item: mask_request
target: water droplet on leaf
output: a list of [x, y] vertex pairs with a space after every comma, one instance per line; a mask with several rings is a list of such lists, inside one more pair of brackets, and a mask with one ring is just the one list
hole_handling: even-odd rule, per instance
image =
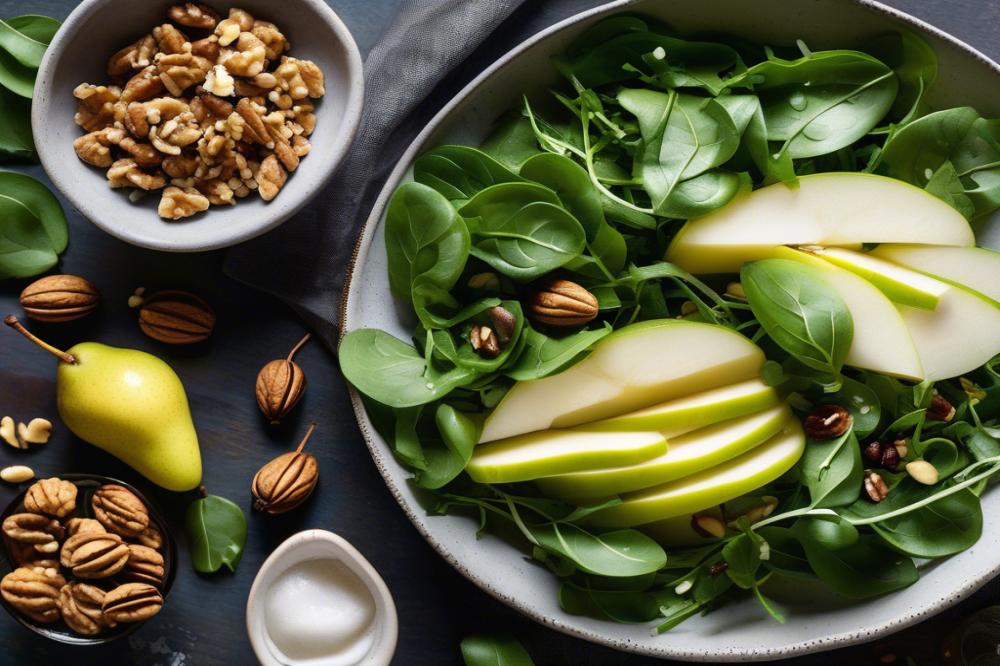
[[797, 111], [802, 111], [808, 106], [808, 101], [804, 94], [800, 92], [794, 92], [789, 99], [790, 106]]

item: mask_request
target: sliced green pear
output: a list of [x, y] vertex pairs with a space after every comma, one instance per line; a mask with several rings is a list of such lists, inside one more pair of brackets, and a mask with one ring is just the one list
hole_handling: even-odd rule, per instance
[[924, 190], [891, 178], [863, 173], [825, 173], [800, 177], [796, 188], [780, 183], [762, 188], [732, 202], [707, 216], [687, 222], [672, 242], [665, 259], [695, 273], [738, 272], [743, 262], [768, 257], [769, 247], [785, 245], [856, 246], [863, 243], [921, 243], [958, 246], [974, 246], [974, 236], [966, 219], [949, 205]]
[[671, 319], [648, 321], [626, 327], [609, 335], [597, 344], [589, 356], [561, 373], [541, 379], [519, 382], [512, 387], [486, 421], [480, 441], [487, 442], [539, 430], [570, 427], [615, 416], [691, 394], [758, 377], [765, 358], [759, 348], [741, 334], [719, 326]]
[[991, 300], [977, 292], [954, 286], [948, 286], [936, 309], [931, 311], [900, 305], [898, 307], [923, 365], [925, 379], [934, 381], [956, 377], [976, 369], [1000, 353], [1000, 308]]
[[477, 446], [466, 468], [472, 480], [483, 483], [507, 483], [532, 480], [542, 477], [610, 466], [635, 465], [663, 454], [668, 446], [662, 434], [654, 432], [595, 432], [564, 430], [548, 430], [513, 437]]
[[884, 244], [872, 250], [869, 254], [937, 278], [950, 284], [967, 288], [978, 292], [1000, 305], [1000, 253], [989, 249], [978, 247], [950, 247], [944, 246]]
[[880, 290], [893, 302], [915, 307], [932, 310], [937, 307], [940, 297], [949, 287], [940, 281], [871, 255], [843, 248], [825, 248], [817, 247], [808, 249], [818, 256], [861, 277]]
[[742, 454], [765, 442], [781, 430], [792, 416], [788, 407], [782, 404], [757, 413], [718, 423], [669, 440], [669, 446], [663, 454], [637, 465], [591, 470], [539, 479], [537, 483], [544, 494], [570, 500], [603, 497], [647, 488], [685, 477], [715, 466]]
[[664, 434], [668, 439], [709, 425], [755, 412], [779, 404], [782, 399], [776, 390], [758, 379], [747, 381], [699, 393], [619, 416], [578, 426], [580, 430], [625, 431], [629, 430], [658, 431]]
[[897, 307], [877, 288], [861, 277], [805, 251], [784, 247], [774, 249], [774, 256], [802, 262], [814, 266], [823, 272], [824, 279], [842, 298], [851, 312], [854, 324], [852, 343], [845, 361], [847, 365], [920, 382], [924, 376], [924, 369], [903, 317]]
[[759, 488], [782, 475], [796, 463], [804, 451], [805, 437], [797, 419], [790, 419], [783, 430], [767, 442], [734, 459], [694, 475], [651, 488], [623, 495], [622, 503], [597, 511], [588, 518], [589, 523], [598, 526], [619, 528], [639, 526], [679, 516], [691, 514], [728, 501]]

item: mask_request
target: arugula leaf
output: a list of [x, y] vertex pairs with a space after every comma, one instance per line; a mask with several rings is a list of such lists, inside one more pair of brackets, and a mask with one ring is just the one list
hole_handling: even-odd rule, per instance
[[783, 259], [768, 259], [743, 265], [741, 272], [741, 281], [753, 313], [771, 339], [806, 366], [834, 375], [839, 374], [853, 337], [853, 322], [850, 311], [838, 294], [828, 286], [820, 272], [814, 267]]
[[191, 549], [192, 563], [196, 571], [203, 573], [212, 573], [224, 566], [234, 573], [242, 555], [247, 535], [247, 524], [242, 509], [230, 500], [216, 495], [208, 495], [189, 504], [186, 515], [186, 527]]
[[462, 656], [465, 666], [534, 666], [534, 663], [527, 652], [521, 644], [512, 638], [477, 635], [465, 637], [461, 642], [461, 648]]

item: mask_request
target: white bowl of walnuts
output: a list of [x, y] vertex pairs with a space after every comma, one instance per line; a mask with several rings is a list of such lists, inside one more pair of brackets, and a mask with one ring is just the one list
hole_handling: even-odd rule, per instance
[[359, 125], [363, 96], [360, 54], [347, 28], [322, 0], [248, 0], [229, 5], [185, 2], [139, 3], [123, 0], [86, 0], [69, 16], [52, 41], [38, 72], [32, 111], [33, 132], [40, 159], [51, 180], [76, 208], [103, 230], [136, 245], [170, 251], [202, 251], [232, 245], [269, 230], [291, 216], [319, 190], [343, 158]]
[[125, 635], [160, 612], [173, 581], [176, 548], [158, 511], [135, 489], [120, 481], [95, 475], [71, 474], [36, 481], [10, 503], [0, 518], [3, 535], [3, 576], [0, 580], [0, 599], [9, 613], [23, 625], [48, 638], [71, 644], [102, 644]]

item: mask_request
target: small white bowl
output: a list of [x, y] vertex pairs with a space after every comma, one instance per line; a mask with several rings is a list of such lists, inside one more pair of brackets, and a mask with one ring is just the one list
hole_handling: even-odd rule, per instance
[[290, 56], [312, 60], [324, 71], [326, 93], [316, 106], [317, 126], [310, 138], [312, 148], [272, 202], [264, 202], [255, 192], [231, 206], [213, 206], [204, 213], [176, 222], [159, 218], [156, 208], [161, 196], [155, 191], [137, 203], [130, 203], [127, 190], [108, 188], [105, 170], [89, 166], [77, 158], [72, 142], [85, 132], [73, 121], [77, 103], [72, 91], [80, 83], [104, 84], [110, 80], [104, 69], [111, 55], [165, 21], [168, 2], [125, 0], [84, 0], [65, 20], [46, 51], [36, 79], [32, 110], [33, 137], [43, 166], [50, 179], [75, 208], [107, 233], [136, 246], [174, 252], [204, 251], [234, 245], [272, 229], [290, 217], [318, 193], [345, 156], [360, 123], [364, 94], [361, 54], [349, 30], [324, 0], [208, 0], [224, 16], [232, 6], [243, 8], [256, 17], [274, 22], [290, 40]]
[[353, 573], [368, 589], [375, 604], [374, 635], [370, 648], [349, 666], [388, 666], [394, 654], [398, 635], [398, 621], [394, 601], [384, 581], [368, 560], [348, 542], [338, 535], [325, 530], [311, 529], [294, 534], [277, 547], [259, 569], [249, 593], [246, 614], [247, 629], [251, 644], [262, 666], [288, 666], [275, 652], [268, 637], [264, 618], [267, 593], [279, 576], [293, 566], [305, 561], [323, 559], [337, 560]]

